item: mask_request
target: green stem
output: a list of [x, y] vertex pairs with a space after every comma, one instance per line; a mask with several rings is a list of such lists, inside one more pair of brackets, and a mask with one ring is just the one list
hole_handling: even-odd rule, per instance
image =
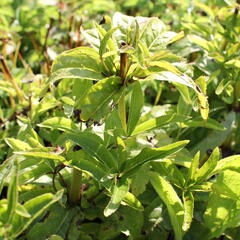
[[154, 103], [154, 105], [157, 105], [160, 99], [162, 93], [163, 87], [163, 83], [160, 83], [159, 86], [158, 90]]
[[[124, 131], [127, 132], [126, 114], [125, 98], [125, 94], [124, 89], [122, 95], [120, 98], [118, 105], [119, 111], [119, 115], [121, 120], [122, 126]], [[120, 56], [120, 76], [122, 80], [122, 85], [125, 86], [126, 84], [126, 77], [128, 61], [128, 54], [126, 53], [121, 53]]]
[[127, 132], [126, 114], [125, 98], [125, 95], [124, 90], [118, 104], [119, 110], [119, 115], [121, 120], [122, 126], [125, 132]]
[[81, 197], [81, 193], [82, 177], [82, 172], [80, 170], [73, 168], [72, 176], [72, 180], [70, 189], [69, 198], [70, 203], [75, 204], [77, 204], [79, 201]]

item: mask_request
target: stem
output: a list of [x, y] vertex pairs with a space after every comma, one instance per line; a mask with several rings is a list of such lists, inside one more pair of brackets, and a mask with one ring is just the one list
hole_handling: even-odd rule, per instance
[[120, 56], [120, 76], [122, 79], [122, 84], [124, 85], [126, 84], [125, 80], [126, 82], [127, 65], [128, 59], [128, 54], [126, 53], [121, 53]]
[[158, 101], [159, 102], [162, 92], [163, 87], [163, 83], [161, 83], [160, 82], [159, 87], [154, 103], [154, 105], [157, 105]]
[[82, 177], [82, 172], [80, 170], [73, 168], [72, 176], [72, 180], [70, 189], [69, 198], [70, 203], [75, 204], [77, 204], [79, 201], [81, 197], [81, 193]]
[[43, 52], [46, 52], [47, 48], [47, 43], [50, 31], [53, 25], [54, 19], [52, 18], [50, 18], [50, 23], [49, 23], [45, 37], [43, 48]]
[[[121, 120], [122, 126], [124, 131], [127, 132], [126, 115], [125, 97], [125, 93], [123, 89], [122, 97], [121, 95], [118, 105], [119, 109], [119, 115]], [[128, 54], [126, 53], [121, 53], [120, 56], [120, 76], [122, 80], [122, 85], [125, 86], [126, 84], [126, 76], [127, 70]]]
[[118, 105], [119, 111], [119, 115], [121, 120], [122, 126], [124, 131], [127, 132], [126, 114], [125, 98], [125, 94], [123, 90], [122, 96], [120, 98]]
[[14, 79], [7, 65], [3, 56], [1, 54], [0, 57], [0, 61], [2, 65], [3, 72], [6, 73], [3, 75], [7, 76], [7, 78], [12, 85], [15, 90], [18, 97], [20, 101], [24, 101], [24, 95], [22, 91], [19, 87], [15, 80]]
[[16, 68], [18, 55], [19, 53], [20, 48], [21, 44], [21, 41], [20, 40], [17, 44], [14, 56], [13, 64], [13, 68]]

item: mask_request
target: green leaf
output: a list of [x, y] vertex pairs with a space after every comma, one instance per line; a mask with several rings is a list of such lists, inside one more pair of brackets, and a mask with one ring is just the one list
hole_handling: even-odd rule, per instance
[[50, 82], [54, 82], [61, 79], [70, 78], [75, 79], [75, 78], [79, 79], [88, 80], [92, 80], [96, 81], [100, 80], [104, 78], [102, 74], [98, 72], [89, 69], [79, 68], [62, 68], [52, 73], [49, 80]]
[[50, 109], [51, 109], [57, 106], [58, 104], [57, 100], [50, 94], [47, 94], [41, 101], [33, 104], [31, 115], [32, 117], [32, 121], [36, 121], [37, 118], [42, 114]]
[[29, 152], [13, 152], [18, 155], [28, 156], [40, 158], [46, 159], [50, 159], [57, 160], [63, 162], [65, 161], [65, 158], [59, 155], [57, 154], [59, 153], [51, 152], [33, 152], [27, 151]]
[[185, 122], [180, 126], [185, 127], [201, 127], [217, 130], [222, 131], [227, 129], [225, 128], [224, 127], [224, 126], [215, 120], [213, 119], [209, 118], [206, 120], [197, 119], [189, 120]]
[[162, 147], [156, 148], [145, 148], [135, 157], [129, 160], [128, 161], [126, 165], [125, 170], [123, 174], [124, 177], [131, 175], [137, 171], [144, 163], [154, 160], [162, 159], [170, 155], [171, 154], [175, 153], [183, 148], [189, 141], [187, 140], [183, 141], [181, 141], [171, 144]]
[[191, 42], [199, 46], [205, 50], [209, 52], [210, 52], [214, 51], [214, 47], [212, 43], [211, 42], [204, 39], [198, 36], [193, 35], [189, 35], [188, 38], [190, 41]]
[[0, 194], [2, 191], [2, 189], [6, 180], [6, 178], [11, 171], [11, 170], [16, 158], [16, 156], [12, 156], [4, 160], [3, 162], [0, 166]]
[[141, 203], [132, 193], [128, 192], [127, 193], [122, 201], [122, 203], [125, 202], [123, 203], [134, 209], [139, 211], [143, 211], [144, 209]]
[[240, 172], [240, 155], [234, 155], [229, 157], [219, 160], [221, 161], [219, 161], [217, 163], [217, 165], [214, 170], [212, 174], [216, 174], [222, 171], [227, 170], [231, 170], [235, 171]]
[[26, 218], [30, 218], [31, 216], [28, 212], [24, 206], [18, 203], [16, 206], [16, 210], [15, 210], [18, 215]]
[[208, 159], [203, 165], [200, 169], [197, 170], [195, 177], [197, 183], [199, 183], [203, 181], [208, 179], [208, 178], [215, 168], [219, 159], [220, 159], [220, 153], [219, 148], [216, 148], [212, 153]]
[[72, 141], [81, 146], [83, 150], [91, 156], [95, 157], [104, 164], [108, 168], [116, 171], [117, 167], [117, 162], [114, 158], [110, 151], [105, 147], [102, 139], [96, 135], [89, 132], [81, 132], [77, 134], [67, 134], [67, 138]]
[[113, 192], [111, 198], [109, 202], [104, 210], [104, 216], [107, 217], [111, 215], [118, 209], [120, 205], [122, 200], [123, 200], [127, 193], [129, 189], [129, 185], [127, 181], [122, 182], [120, 179], [113, 187]]
[[18, 201], [18, 183], [19, 165], [17, 159], [15, 159], [14, 163], [11, 170], [11, 179], [8, 187], [7, 198], [8, 203], [7, 210], [7, 215], [8, 217], [7, 222], [8, 224], [11, 223], [14, 217]]
[[179, 68], [177, 68], [169, 62], [162, 60], [160, 61], [151, 61], [149, 64], [149, 66], [156, 66], [163, 69], [168, 71], [173, 72], [173, 73], [178, 75], [182, 73], [177, 69]]
[[118, 28], [119, 27], [111, 29], [105, 34], [105, 35], [101, 41], [99, 49], [99, 54], [101, 58], [105, 52], [108, 45], [110, 44], [110, 49], [108, 50], [112, 51], [116, 50], [114, 49], [114, 45], [112, 41], [112, 43], [108, 43], [112, 35]]
[[145, 78], [145, 80], [153, 80], [166, 81], [170, 82], [175, 83], [175, 82], [189, 87], [193, 89], [197, 92], [197, 90], [196, 85], [192, 79], [185, 74], [183, 74], [180, 76], [177, 75], [171, 72], [167, 71], [161, 71], [163, 72], [155, 73], [154, 73]]
[[82, 150], [81, 150], [74, 152], [70, 152], [67, 154], [67, 158], [71, 160], [71, 163], [68, 165], [70, 165], [77, 168], [87, 172], [93, 175], [93, 177], [99, 181], [106, 175], [106, 173], [108, 170], [105, 165], [94, 158], [87, 154]]
[[199, 165], [200, 153], [201, 152], [197, 152], [194, 157], [191, 163], [191, 165], [188, 172], [188, 179], [189, 181], [193, 181], [195, 179], [195, 175]]
[[142, 90], [139, 82], [136, 82], [133, 86], [133, 88], [130, 102], [128, 119], [127, 126], [127, 134], [130, 135], [134, 130], [139, 120], [141, 114], [141, 110], [143, 106], [144, 100], [144, 98]]
[[6, 138], [4, 139], [6, 142], [13, 150], [17, 151], [21, 150], [19, 151], [24, 151], [32, 149], [31, 148], [31, 146], [29, 144], [17, 139], [11, 138]]
[[50, 118], [37, 125], [40, 127], [44, 127], [53, 129], [57, 129], [62, 131], [66, 131], [75, 132], [79, 130], [79, 127], [70, 119], [62, 117], [52, 117], [54, 118]]
[[161, 199], [165, 204], [168, 210], [168, 212], [175, 234], [175, 236], [176, 240], [182, 240], [183, 236], [183, 232], [182, 228], [184, 219], [184, 208], [182, 203], [176, 192], [169, 182], [168, 182], [163, 178], [156, 173], [152, 172], [150, 176], [150, 181], [156, 191]]
[[100, 65], [100, 60], [98, 52], [92, 48], [88, 47], [81, 47], [73, 49], [64, 52], [59, 55], [54, 61], [52, 66], [52, 70], [53, 74], [56, 70], [67, 68], [72, 68], [89, 69], [97, 72], [101, 72]]
[[187, 232], [189, 229], [190, 228], [193, 216], [194, 206], [194, 200], [193, 196], [191, 192], [186, 192], [184, 193], [183, 194], [184, 213], [184, 218], [183, 227], [182, 227], [184, 232]]
[[82, 121], [87, 121], [90, 119], [92, 119], [96, 121], [103, 117], [106, 113], [110, 112], [111, 109], [109, 105], [112, 103], [116, 103], [119, 99], [121, 95], [122, 88], [120, 84], [122, 80], [118, 77], [114, 76], [112, 77], [106, 78], [98, 82], [88, 89], [85, 95], [81, 98], [80, 98], [76, 104], [76, 107], [80, 109], [81, 111], [80, 117]]
[[169, 114], [167, 115], [161, 116], [156, 118], [145, 121], [136, 126], [134, 130], [131, 135], [132, 136], [133, 136], [146, 131], [159, 127], [160, 127], [171, 122], [171, 121], [174, 117], [174, 115], [173, 114]]
[[215, 182], [212, 187], [212, 192], [209, 197], [206, 210], [204, 214], [204, 225], [209, 228], [210, 232], [211, 232], [208, 239], [216, 238], [223, 234], [227, 228], [233, 228], [239, 226], [239, 217], [240, 211], [239, 207], [240, 201], [239, 202], [240, 193], [239, 189], [240, 179], [240, 173], [231, 170], [226, 170], [219, 174]]
[[51, 237], [47, 240], [63, 240], [63, 238], [57, 235], [54, 235], [50, 236]]
[[36, 197], [24, 203], [24, 207], [31, 216], [31, 218], [24, 218], [20, 216], [15, 216], [12, 222], [11, 235], [13, 239], [20, 235], [23, 231], [27, 229], [32, 222], [43, 213], [54, 203], [61, 199], [63, 193], [63, 189], [54, 195], [50, 193], [47, 193]]
[[153, 169], [160, 174], [160, 175], [173, 184], [179, 187], [180, 188], [184, 188], [185, 183], [185, 179], [182, 173], [173, 162], [169, 161], [163, 161], [161, 162], [152, 162], [151, 164]]
[[202, 153], [200, 154], [205, 154], [208, 149], [213, 149], [217, 147], [222, 145], [227, 137], [234, 127], [235, 121], [236, 116], [234, 112], [230, 112], [226, 115], [226, 119], [222, 122], [222, 125], [227, 129], [224, 131], [214, 130], [212, 131], [208, 134], [200, 141], [195, 144], [194, 147], [191, 148], [191, 152], [194, 154], [199, 151]]
[[55, 203], [57, 204], [52, 205], [46, 214], [44, 214], [42, 218], [44, 219], [44, 220], [36, 222], [28, 232], [26, 235], [27, 235], [27, 239], [45, 240], [50, 238], [50, 239], [57, 234], [63, 237], [65, 237], [67, 231], [71, 224], [74, 215], [78, 213], [76, 208], [71, 208], [69, 209], [64, 207], [59, 204]]

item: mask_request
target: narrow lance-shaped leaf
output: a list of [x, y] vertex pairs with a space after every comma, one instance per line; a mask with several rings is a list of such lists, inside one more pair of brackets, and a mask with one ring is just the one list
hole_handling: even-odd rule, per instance
[[36, 197], [28, 201], [23, 205], [24, 207], [31, 216], [31, 218], [24, 218], [20, 216], [15, 216], [12, 222], [11, 237], [13, 239], [20, 235], [23, 231], [27, 229], [32, 222], [49, 208], [52, 204], [56, 202], [60, 199], [62, 198], [63, 190], [61, 190], [54, 195], [50, 193], [47, 193]]
[[156, 191], [161, 199], [165, 204], [167, 207], [170, 218], [174, 231], [176, 240], [182, 240], [183, 236], [183, 232], [182, 228], [184, 219], [184, 208], [182, 203], [176, 192], [169, 182], [168, 182], [163, 178], [156, 173], [152, 172], [150, 176], [150, 181]]
[[108, 204], [104, 210], [104, 215], [107, 217], [114, 213], [119, 207], [121, 203], [121, 202], [125, 197], [128, 192], [129, 188], [129, 185], [127, 181], [123, 181], [123, 182], [120, 180], [115, 184], [113, 188], [113, 192], [110, 200]]
[[187, 193], [183, 193], [184, 212], [184, 218], [183, 227], [182, 227], [184, 232], [188, 231], [191, 225], [192, 220], [193, 216], [194, 206], [194, 200], [193, 196], [191, 192], [185, 192]]
[[209, 158], [204, 164], [196, 173], [195, 178], [198, 183], [204, 180], [206, 180], [213, 171], [215, 168], [219, 159], [220, 159], [220, 153], [219, 148], [216, 148], [212, 153]]
[[72, 141], [81, 146], [84, 151], [90, 155], [95, 157], [104, 164], [108, 168], [116, 171], [117, 167], [118, 168], [116, 159], [114, 159], [114, 158], [110, 151], [105, 147], [101, 138], [96, 135], [93, 134], [88, 132], [81, 132], [77, 134], [67, 134], [67, 138]]
[[161, 72], [152, 74], [148, 76], [145, 80], [155, 80], [164, 81], [175, 82], [189, 87], [197, 91], [196, 85], [194, 81], [189, 77], [188, 76], [183, 74], [184, 75], [179, 76], [171, 72], [167, 71], [163, 71]]
[[144, 98], [143, 94], [142, 89], [139, 82], [136, 82], [133, 86], [133, 90], [132, 92], [130, 104], [129, 111], [127, 126], [127, 132], [130, 136], [136, 126], [140, 117], [141, 113], [141, 110], [143, 106]]
[[11, 223], [12, 220], [15, 214], [16, 208], [18, 201], [18, 176], [19, 166], [17, 158], [16, 158], [12, 167], [11, 174], [11, 180], [8, 187], [7, 198], [8, 202], [7, 213], [8, 216], [7, 223]]
[[128, 177], [136, 172], [138, 169], [140, 167], [145, 163], [153, 160], [162, 159], [166, 157], [171, 154], [175, 153], [180, 150], [190, 141], [187, 140], [183, 140], [185, 141], [181, 141], [158, 148], [146, 148], [141, 151], [137, 156], [127, 162], [127, 164], [125, 168], [125, 172], [123, 174], [124, 177]]
[[30, 150], [31, 148], [31, 146], [29, 144], [17, 139], [11, 138], [5, 138], [6, 143], [14, 150], [19, 150], [23, 151]]
[[188, 179], [189, 181], [193, 181], [195, 177], [196, 172], [199, 165], [200, 152], [197, 152], [194, 157], [192, 161], [191, 165], [189, 169], [188, 175]]
[[46, 159], [50, 159], [57, 160], [63, 162], [66, 160], [65, 158], [61, 156], [54, 152], [33, 152], [27, 151], [29, 152], [13, 152], [18, 155], [28, 156], [40, 158]]
[[96, 121], [103, 117], [103, 116], [111, 110], [109, 104], [111, 103], [113, 104], [118, 101], [121, 95], [121, 91], [122, 89], [120, 83], [121, 83], [121, 79], [120, 78], [115, 76], [116, 77], [112, 77], [106, 78], [98, 82], [91, 87], [82, 98], [80, 98], [76, 104], [76, 107], [80, 109], [81, 111], [80, 117], [82, 121], [87, 121], [90, 119], [92, 119]]
[[124, 198], [122, 202], [130, 207], [135, 209], [136, 210], [141, 211], [145, 210], [144, 209], [141, 203], [132, 193], [128, 192], [127, 193]]
[[114, 49], [113, 41], [112, 43], [108, 42], [113, 40], [110, 40], [110, 39], [112, 35], [118, 28], [117, 26], [116, 28], [110, 29], [105, 35], [102, 40], [100, 44], [99, 53], [100, 57], [102, 57], [102, 56], [105, 52], [108, 45], [110, 44], [110, 51], [113, 51]]
[[74, 78], [88, 80], [92, 80], [97, 81], [102, 79], [105, 77], [100, 73], [89, 69], [79, 68], [61, 68], [53, 73], [50, 77], [50, 82], [54, 82], [61, 79], [70, 78]]
[[92, 70], [97, 72], [101, 72], [100, 64], [100, 60], [98, 52], [94, 49], [89, 47], [80, 47], [78, 48], [72, 49], [64, 52], [59, 55], [54, 61], [52, 67], [52, 73], [53, 73], [60, 69], [68, 68], [87, 69]]
[[131, 135], [132, 136], [136, 135], [140, 133], [160, 127], [173, 122], [180, 122], [185, 121], [187, 117], [183, 115], [169, 114], [167, 114], [159, 117], [147, 120], [137, 125]]
[[57, 129], [62, 131], [66, 131], [75, 132], [79, 130], [78, 126], [70, 119], [62, 117], [52, 117], [54, 118], [50, 118], [44, 121], [40, 124], [37, 125], [40, 127], [44, 127], [53, 129]]
[[7, 175], [8, 175], [11, 170], [16, 157], [16, 155], [15, 157], [14, 155], [9, 158], [5, 159], [5, 160], [0, 166], [0, 195], [2, 191], [2, 189], [6, 180]]
[[78, 169], [80, 169], [83, 171], [85, 171], [93, 175], [93, 176], [96, 180], [100, 181], [100, 179], [104, 177], [109, 169], [101, 162], [97, 160], [88, 154], [87, 154], [82, 150], [81, 150], [74, 152], [70, 152], [67, 154], [67, 158], [71, 160], [70, 165]]

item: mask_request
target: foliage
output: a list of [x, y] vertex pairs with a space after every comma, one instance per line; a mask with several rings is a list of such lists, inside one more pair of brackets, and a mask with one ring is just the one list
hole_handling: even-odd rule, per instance
[[[240, 48], [239, 3], [232, 1], [155, 1], [135, 0], [101, 1], [91, 0], [84, 3], [80, 1], [19, 1], [5, 0], [0, 3], [1, 8], [0, 25], [1, 38], [0, 109], [0, 147], [0, 239], [8, 240], [15, 239], [57, 240], [92, 239], [133, 239], [174, 239], [178, 240], [199, 239], [237, 239], [239, 228], [239, 179], [240, 155], [238, 155], [240, 121], [239, 60]], [[91, 22], [94, 17], [98, 22]]]

